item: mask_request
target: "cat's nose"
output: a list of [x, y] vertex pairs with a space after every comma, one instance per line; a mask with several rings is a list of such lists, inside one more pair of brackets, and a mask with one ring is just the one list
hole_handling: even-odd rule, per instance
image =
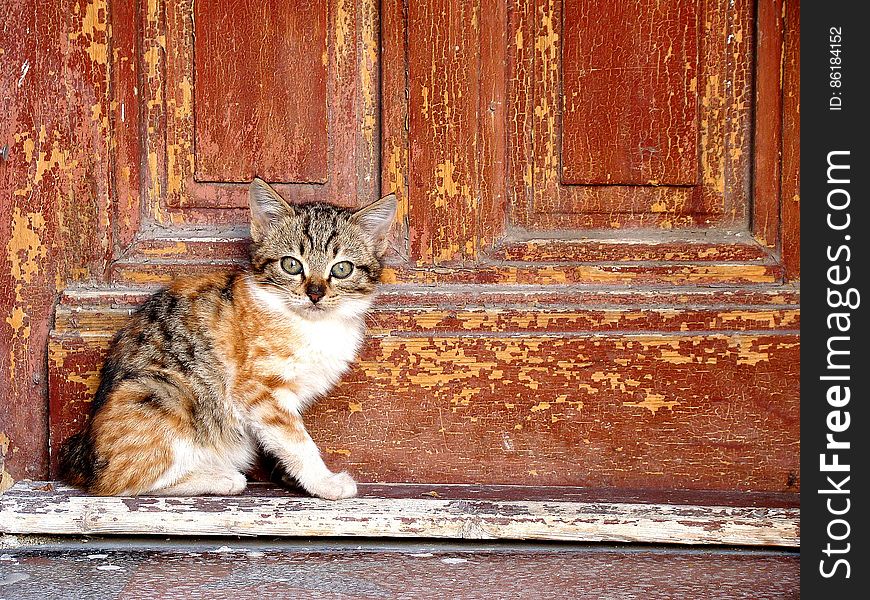
[[325, 295], [325, 289], [323, 285], [316, 283], [311, 283], [306, 288], [306, 294], [314, 304], [318, 303]]

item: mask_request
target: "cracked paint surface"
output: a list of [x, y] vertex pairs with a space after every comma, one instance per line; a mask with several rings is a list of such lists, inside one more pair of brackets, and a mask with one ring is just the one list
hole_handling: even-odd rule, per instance
[[[108, 15], [105, 0], [75, 0], [51, 6], [22, 1], [12, 5], [6, 18], [20, 35], [4, 38], [0, 80], [14, 85], [0, 86], [0, 102], [4, 107], [4, 118], [0, 124], [0, 138], [10, 142], [9, 159], [3, 164], [0, 191], [4, 207], [0, 219], [0, 339], [0, 428], [4, 433], [6, 453], [5, 472], [15, 478], [47, 476], [47, 377], [44, 360], [55, 295], [66, 283], [83, 279], [102, 269], [112, 241], [107, 229], [109, 144], [108, 51]], [[29, 65], [23, 78], [22, 64]]]
[[[443, 311], [392, 307], [374, 312], [369, 340], [349, 377], [307, 415], [313, 437], [330, 453], [336, 468], [347, 468], [364, 481], [462, 482], [633, 487], [795, 491], [792, 473], [797, 472], [799, 345], [792, 318], [784, 313], [772, 319], [770, 310], [760, 307], [757, 321], [749, 311], [728, 311], [717, 326], [751, 330], [710, 332], [707, 324], [718, 322], [717, 309], [696, 320], [698, 332], [680, 332], [690, 313], [677, 316], [673, 311], [590, 311], [588, 321], [569, 311], [543, 315], [540, 310]], [[55, 438], [62, 439], [85, 410], [103, 351], [124, 310], [111, 319], [75, 317], [80, 325], [90, 322], [88, 335], [77, 339], [61, 328], [52, 344], [53, 398], [64, 400], [55, 410]], [[673, 317], [670, 330], [653, 335], [629, 331], [663, 326], [662, 317]], [[77, 382], [60, 374], [71, 372], [82, 377]], [[602, 336], [616, 326], [622, 333]]]
[[[506, 225], [542, 230], [647, 225], [676, 229], [713, 220], [739, 223], [746, 209], [744, 184], [748, 155], [750, 3], [742, 2], [732, 12], [713, 5], [696, 15], [704, 54], [693, 63], [689, 31], [676, 31], [655, 47], [657, 64], [682, 76], [684, 88], [661, 106], [684, 108], [697, 93], [697, 124], [678, 111], [655, 117], [666, 125], [667, 139], [638, 142], [639, 185], [582, 190], [565, 182], [561, 111], [580, 106], [563, 73], [566, 12], [557, 0], [521, 4], [502, 13], [474, 2], [454, 8], [436, 0], [399, 6], [334, 0], [316, 14], [311, 65], [328, 79], [320, 92], [336, 120], [308, 127], [330, 138], [330, 170], [297, 177], [311, 181], [327, 178], [322, 192], [351, 205], [385, 191], [397, 191], [400, 207], [393, 247], [396, 258], [384, 279], [429, 285], [455, 282], [478, 290], [483, 283], [669, 289], [675, 285], [764, 287], [782, 280], [782, 266], [739, 245], [587, 250], [574, 246], [566, 266], [564, 245], [520, 244], [491, 261], [480, 249], [499, 240]], [[311, 416], [323, 448], [366, 481], [459, 481], [794, 491], [799, 311], [795, 306], [758, 309], [725, 298], [723, 310], [605, 306], [598, 310], [559, 306], [531, 311], [514, 306], [398, 308], [373, 315], [372, 337], [354, 373]], [[14, 344], [0, 353], [0, 370], [14, 374], [5, 397], [43, 398], [46, 376], [41, 373], [52, 303], [59, 288], [76, 279], [101, 280], [107, 257], [140, 235], [138, 198], [145, 198], [143, 219], [162, 225], [223, 225], [243, 222], [244, 194], [196, 180], [195, 113], [203, 108], [196, 88], [192, 10], [203, 3], [142, 2], [141, 32], [113, 29], [105, 0], [77, 1], [55, 11], [34, 28], [39, 39], [62, 39], [67, 46], [46, 57], [5, 47], [0, 71], [14, 97], [10, 114], [15, 179], [6, 196], [14, 202], [0, 231], [9, 271], [0, 268], [0, 287], [12, 300], [1, 324]], [[116, 325], [109, 314], [71, 316], [65, 337], [56, 330], [49, 349], [52, 444], [80, 422], [95, 387], [102, 351]], [[137, 247], [139, 253], [111, 270], [115, 283], [161, 283], [173, 274], [212, 270], [211, 259], [239, 258], [232, 244], [201, 244], [174, 238]], [[45, 469], [44, 406], [32, 399], [25, 409], [2, 413], [17, 475]], [[688, 164], [681, 136], [698, 129], [701, 154]], [[515, 176], [512, 210], [495, 199], [508, 172]], [[288, 185], [296, 200], [319, 198], [319, 189], [299, 181]], [[697, 189], [666, 185], [691, 173], [700, 177]], [[121, 182], [119, 200], [108, 197], [109, 176]], [[214, 157], [225, 150], [219, 143], [199, 148]], [[132, 124], [140, 109], [145, 140]], [[498, 54], [498, 34], [514, 46]], [[390, 65], [381, 61], [380, 45], [393, 54]], [[126, 163], [108, 173], [111, 155]], [[108, 102], [109, 79], [120, 96]], [[384, 113], [377, 112], [379, 89], [384, 93]], [[116, 17], [130, 8], [112, 5]], [[17, 15], [24, 24], [34, 10]], [[134, 10], [118, 22], [138, 18]]]
[[[533, 229], [652, 227], [670, 229], [719, 223], [745, 223], [748, 207], [752, 42], [751, 3], [741, 2], [734, 9], [721, 5], [696, 6], [688, 2], [671, 3], [665, 12], [646, 2], [617, 3], [603, 11], [600, 5], [581, 1], [542, 0], [518, 6], [514, 12], [514, 60], [509, 94], [514, 110], [508, 132], [515, 150], [512, 155], [515, 196], [519, 201], [512, 215], [518, 225]], [[531, 212], [521, 202], [531, 194]]]

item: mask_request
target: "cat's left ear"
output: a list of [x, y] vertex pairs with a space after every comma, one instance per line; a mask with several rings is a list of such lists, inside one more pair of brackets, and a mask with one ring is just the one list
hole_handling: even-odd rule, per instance
[[257, 177], [251, 183], [249, 187], [249, 200], [251, 216], [251, 237], [256, 242], [260, 242], [273, 222], [282, 218], [293, 214], [293, 210], [287, 202], [270, 186], [264, 181]]
[[385, 243], [387, 235], [394, 220], [397, 208], [396, 194], [392, 193], [371, 203], [355, 212], [353, 218], [360, 228], [373, 239], [381, 251], [385, 250]]

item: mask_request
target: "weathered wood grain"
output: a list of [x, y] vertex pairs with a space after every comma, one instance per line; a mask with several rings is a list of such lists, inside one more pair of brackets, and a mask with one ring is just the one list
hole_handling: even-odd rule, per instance
[[410, 258], [416, 266], [466, 263], [476, 257], [478, 195], [477, 160], [478, 99], [480, 94], [478, 72], [480, 16], [477, 2], [449, 2], [434, 0], [408, 3], [408, 58], [410, 171], [409, 208]]
[[[624, 288], [601, 286], [561, 286], [557, 295], [549, 286], [503, 285], [487, 286], [465, 285], [445, 285], [436, 287], [416, 285], [382, 285], [375, 303], [409, 308], [424, 307], [447, 309], [482, 307], [520, 307], [528, 310], [573, 307], [578, 310], [610, 307], [688, 310], [714, 310], [768, 307], [774, 311], [778, 308], [797, 309], [800, 303], [800, 289], [792, 285], [731, 287], [708, 287]], [[129, 306], [143, 301], [158, 288], [154, 286], [93, 286], [80, 284], [65, 289], [60, 298], [61, 314], [64, 307]]]
[[[696, 332], [770, 330], [797, 331], [800, 324], [799, 308], [767, 308], [763, 306], [732, 308], [727, 310], [695, 307], [690, 309], [613, 306], [594, 309], [570, 306], [552, 307], [490, 307], [482, 306], [448, 307], [414, 307], [386, 304], [377, 306], [367, 317], [368, 334], [373, 335], [395, 334], [402, 332], [425, 332], [430, 333], [464, 331], [502, 333], [534, 333], [599, 332], [620, 333], [636, 331], [689, 331]], [[73, 307], [60, 305], [57, 309], [53, 334], [58, 337], [83, 335], [108, 336], [123, 326], [132, 311], [133, 307]]]
[[510, 45], [508, 26], [508, 14], [511, 9], [510, 3], [498, 0], [481, 0], [479, 7], [480, 20], [479, 49], [479, 80], [477, 158], [478, 174], [477, 249], [484, 252], [498, 242], [504, 235], [507, 225], [508, 185], [508, 148], [506, 143], [507, 115], [507, 64]]
[[[235, 8], [233, 35], [209, 18], [219, 19], [229, 9], [183, 0], [154, 0], [141, 6], [142, 32], [141, 66], [145, 84], [142, 91], [144, 152], [147, 174], [145, 178], [143, 221], [171, 227], [187, 224], [246, 224], [247, 182], [255, 171], [280, 183], [275, 187], [291, 201], [329, 201], [353, 207], [375, 199], [379, 191], [379, 119], [377, 103], [379, 85], [378, 12], [373, 1], [310, 3], [304, 5], [261, 7], [259, 12]], [[200, 19], [192, 13], [201, 9]]]
[[[561, 297], [561, 305], [546, 293], [505, 289], [485, 293], [471, 286], [439, 291], [388, 288], [369, 320], [370, 338], [357, 365], [342, 385], [308, 415], [312, 430], [333, 464], [349, 468], [366, 481], [474, 482], [662, 488], [675, 487], [796, 491], [799, 485], [797, 407], [799, 311], [786, 297], [773, 293], [729, 297], [721, 291], [687, 289], [681, 293], [580, 291]], [[52, 439], [55, 445], [80, 426], [95, 386], [104, 348], [142, 292], [119, 290], [115, 296], [108, 292], [68, 294], [58, 311], [50, 352], [52, 392]]]
[[[449, 284], [522, 284], [531, 285], [545, 284], [636, 285], [705, 285], [766, 284], [781, 282], [783, 278], [783, 267], [778, 264], [753, 264], [704, 262], [700, 264], [647, 261], [639, 261], [632, 264], [539, 264], [525, 262], [446, 268], [410, 268], [404, 265], [386, 266], [382, 273], [382, 283]], [[139, 256], [114, 262], [111, 267], [111, 280], [120, 284], [166, 284], [175, 276], [190, 275], [237, 268], [244, 263], [240, 260], [189, 260], [182, 262], [169, 258], [157, 258], [142, 260]]]
[[698, 178], [698, 37], [699, 29], [697, 3], [692, 0], [664, 3], [653, 0], [594, 2], [586, 0], [566, 0], [563, 7], [562, 81], [561, 184], [694, 185]]
[[111, 158], [111, 167], [113, 176], [112, 201], [109, 234], [114, 238], [109, 259], [115, 258], [132, 245], [139, 232], [142, 215], [142, 199], [140, 194], [144, 165], [143, 146], [140, 131], [143, 110], [140, 104], [142, 82], [139, 78], [143, 76], [140, 49], [140, 17], [137, 3], [131, 2], [113, 3], [108, 16], [111, 29], [111, 61], [112, 93], [111, 112], [112, 138], [114, 154]]
[[435, 538], [547, 540], [632, 542], [670, 544], [717, 544], [795, 547], [799, 544], [799, 509], [565, 501], [559, 498], [557, 489], [551, 501], [481, 500], [470, 498], [451, 500], [434, 497], [386, 498], [369, 496], [362, 487], [362, 497], [333, 502], [304, 497], [248, 494], [236, 497], [93, 497], [54, 483], [22, 481], [0, 497], [0, 533], [98, 535], [137, 534], [166, 535], [430, 537]]
[[26, 0], [13, 0], [2, 5], [0, 80], [0, 148], [9, 146], [0, 162], [0, 377], [0, 448], [5, 456], [0, 478], [43, 477], [47, 472], [47, 380], [45, 352], [56, 294], [68, 283], [101, 276], [112, 248], [109, 226], [111, 133], [110, 46], [107, 2], [78, 0], [45, 3]]
[[781, 0], [770, 2], [759, 2], [757, 19], [758, 35], [755, 62], [757, 76], [755, 87], [755, 124], [753, 166], [754, 174], [753, 231], [756, 238], [768, 247], [777, 248], [780, 241], [780, 180], [783, 138], [782, 124], [783, 74], [784, 5]]
[[736, 241], [725, 236], [700, 236], [696, 239], [671, 240], [664, 238], [634, 237], [624, 235], [615, 237], [597, 238], [590, 236], [580, 240], [536, 238], [519, 241], [507, 241], [492, 249], [487, 255], [492, 260], [516, 261], [545, 263], [558, 262], [631, 262], [648, 261], [699, 262], [772, 263], [776, 262], [768, 250], [756, 243]]
[[[745, 224], [748, 209], [751, 103], [747, 97], [751, 91], [752, 3], [739, 1], [733, 9], [723, 4], [704, 2], [698, 8], [699, 61], [696, 81], [689, 77], [682, 83], [697, 94], [699, 137], [696, 157], [698, 186], [636, 185], [568, 185], [562, 180], [563, 112], [572, 99], [564, 95], [563, 69], [581, 69], [573, 65], [565, 67], [563, 45], [568, 36], [561, 23], [573, 23], [576, 15], [568, 15], [560, 0], [541, 0], [535, 4], [519, 2], [512, 14], [511, 30], [514, 43], [511, 53], [509, 99], [514, 125], [508, 130], [514, 196], [511, 219], [515, 225], [533, 230], [651, 226], [664, 229], [721, 224]], [[598, 136], [597, 130], [582, 135]], [[576, 106], [581, 106], [582, 99], [574, 100]], [[630, 130], [634, 124], [621, 123]]]
[[272, 182], [324, 183], [327, 178], [327, 40], [326, 3], [308, 1], [289, 3], [272, 0], [253, 5], [212, 0], [198, 0], [192, 4], [194, 77], [188, 84], [192, 88], [195, 119], [195, 178], [200, 181], [248, 183], [255, 175]]
[[[752, 2], [702, 3], [698, 8], [698, 186], [578, 186], [560, 181], [564, 22], [575, 18], [556, 0], [527, 3], [414, 3], [330, 0], [325, 6], [327, 182], [279, 185], [291, 201], [328, 199], [355, 206], [385, 191], [398, 191], [402, 203], [386, 280], [405, 283], [386, 290], [389, 302], [373, 315], [373, 338], [348, 386], [314, 415], [333, 463], [348, 464], [367, 479], [558, 481], [630, 485], [796, 490], [798, 291], [780, 282], [798, 273], [797, 130], [798, 96], [790, 90], [782, 97], [781, 240], [754, 246], [726, 240], [731, 230], [748, 232], [754, 31]], [[230, 268], [244, 260], [246, 214], [244, 185], [196, 181], [196, 5], [189, 0], [157, 0], [114, 6], [100, 0], [36, 7], [28, 0], [9, 3], [0, 75], [6, 118], [0, 122], [0, 143], [11, 147], [0, 178], [9, 218], [0, 220], [1, 290], [0, 413], [6, 469], [17, 478], [46, 475], [50, 429], [54, 447], [84, 413], [106, 340], [138, 291], [102, 289], [119, 299], [117, 309], [100, 314], [64, 295], [45, 371], [52, 306], [62, 288], [85, 280], [95, 286], [165, 282], [170, 275]], [[783, 86], [797, 90], [797, 3], [784, 2]], [[607, 229], [610, 242], [582, 241], [578, 226]], [[453, 458], [443, 447], [447, 433], [471, 444]], [[382, 456], [363, 444], [372, 431], [387, 450]], [[683, 246], [657, 230], [687, 228]], [[557, 398], [582, 393], [586, 413]], [[501, 434], [524, 431], [508, 452]], [[633, 237], [614, 229], [650, 225]], [[645, 445], [636, 441], [637, 431], [659, 436]]]
[[408, 72], [406, 59], [408, 50], [406, 4], [398, 0], [387, 0], [381, 3], [381, 82], [380, 110], [381, 118], [381, 191], [383, 195], [394, 193], [397, 199], [397, 210], [396, 221], [390, 241], [390, 252], [404, 260], [408, 260], [409, 232], [409, 202], [408, 193], [410, 149], [408, 128], [409, 110], [407, 99], [408, 95]]
[[[706, 233], [692, 232], [679, 237], [650, 235], [648, 231], [631, 236], [602, 235], [598, 232], [591, 232], [580, 239], [535, 238], [504, 242], [492, 249], [474, 266], [409, 267], [407, 259], [398, 252], [388, 254], [384, 281], [390, 283], [523, 283], [660, 284], [683, 285], [699, 284], [770, 283], [782, 280], [783, 267], [769, 249], [757, 243], [746, 232]], [[129, 284], [163, 283], [175, 274], [232, 267], [243, 263], [247, 255], [249, 241], [244, 227], [230, 229], [204, 228], [141, 238], [123, 257], [112, 264], [110, 276], [114, 282]], [[399, 245], [402, 225], [398, 225], [393, 243]]]
[[[780, 282], [783, 277], [783, 267], [768, 249], [751, 240], [743, 241], [735, 234], [722, 235], [713, 234], [691, 239], [674, 239], [649, 237], [611, 237], [590, 236], [580, 240], [546, 238], [504, 243], [496, 247], [476, 265], [428, 266], [410, 267], [405, 259], [395, 253], [388, 255], [382, 280], [386, 283], [451, 283], [648, 285], [751, 284]], [[110, 272], [111, 281], [123, 284], [165, 283], [174, 275], [232, 268], [244, 264], [249, 241], [241, 227], [232, 230], [195, 232], [157, 237], [144, 237], [122, 258], [113, 262]]]

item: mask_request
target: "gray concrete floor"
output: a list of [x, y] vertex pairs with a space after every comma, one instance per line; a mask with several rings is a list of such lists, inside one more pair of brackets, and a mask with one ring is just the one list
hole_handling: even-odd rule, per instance
[[593, 599], [722, 598], [798, 598], [799, 555], [788, 552], [597, 546], [558, 544], [467, 544], [452, 542], [387, 542], [376, 540], [202, 540], [84, 540], [52, 539], [39, 541], [4, 538], [0, 552], [0, 600], [61, 599], [121, 599], [126, 600], [174, 598], [244, 599], [427, 598], [589, 598]]

